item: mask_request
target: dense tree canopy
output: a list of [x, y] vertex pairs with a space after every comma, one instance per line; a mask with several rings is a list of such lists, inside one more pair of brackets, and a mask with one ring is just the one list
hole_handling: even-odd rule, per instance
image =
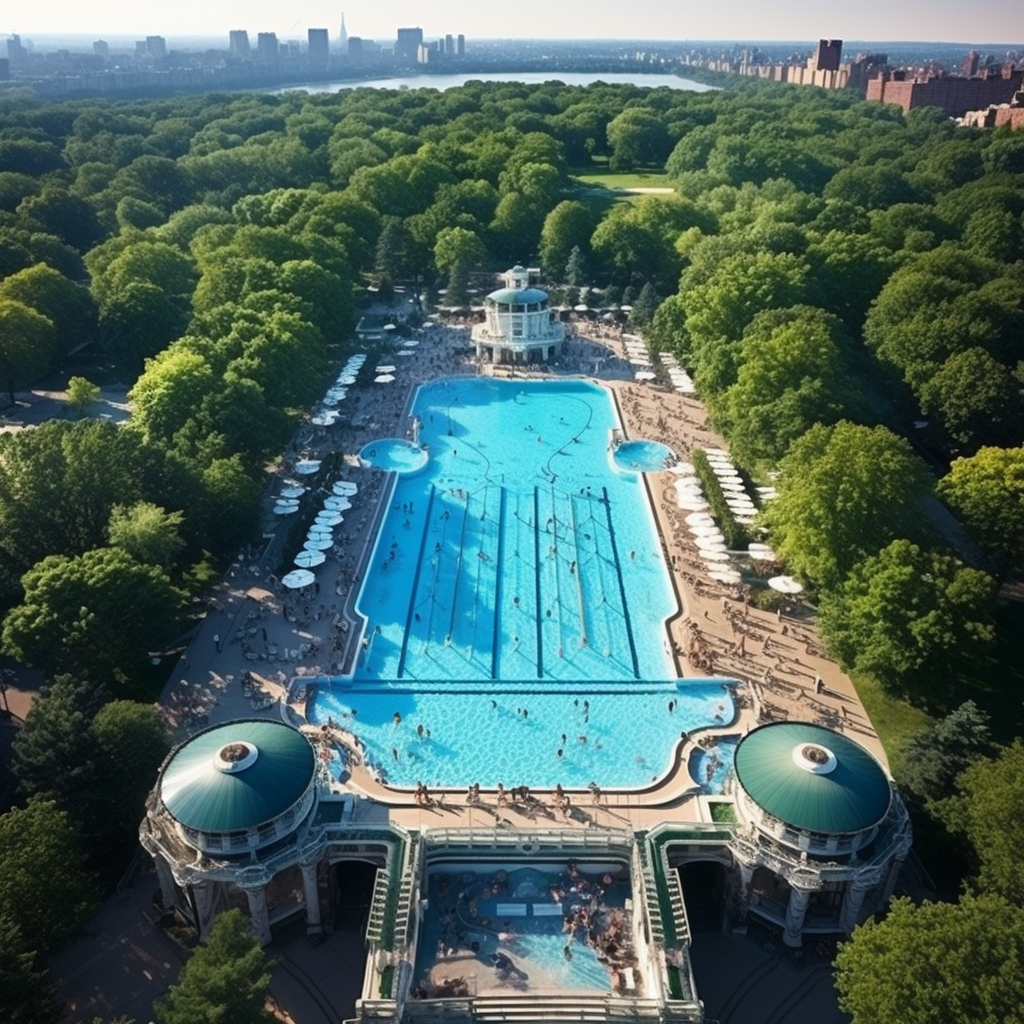
[[206, 943], [192, 953], [167, 996], [154, 1007], [157, 1024], [272, 1024], [276, 1018], [266, 1009], [273, 964], [253, 937], [246, 916], [237, 908], [220, 915], [214, 923]]
[[878, 552], [892, 539], [917, 536], [921, 528], [921, 501], [932, 489], [928, 472], [904, 440], [882, 427], [860, 426], [844, 421], [832, 426], [815, 425], [793, 443], [780, 465], [782, 473], [778, 483], [779, 497], [763, 512], [777, 551], [794, 570], [827, 587], [837, 587], [859, 561]]
[[980, 1024], [1002, 1024], [1019, 1019], [1020, 1006], [1024, 1005], [1024, 919], [1018, 909], [996, 896], [963, 900], [958, 904], [928, 903], [916, 907], [906, 898], [895, 900], [883, 922], [871, 920], [855, 929], [852, 940], [841, 945], [835, 965], [841, 1007], [851, 1015], [853, 1024], [947, 1024], [951, 1021], [976, 1021]]

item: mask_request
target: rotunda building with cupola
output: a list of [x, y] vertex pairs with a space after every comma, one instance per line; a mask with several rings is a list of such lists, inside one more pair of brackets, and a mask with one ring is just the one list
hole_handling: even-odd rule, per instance
[[737, 827], [730, 848], [739, 872], [739, 899], [741, 916], [750, 911], [782, 928], [782, 939], [788, 946], [800, 947], [805, 933], [849, 933], [854, 925], [890, 898], [899, 869], [908, 854], [912, 841], [909, 817], [893, 782], [880, 764], [864, 747], [843, 734], [813, 723], [782, 721], [760, 726], [742, 737], [736, 749], [734, 799]]
[[484, 321], [474, 326], [472, 334], [478, 360], [491, 363], [518, 364], [553, 361], [565, 337], [565, 328], [551, 308], [548, 293], [532, 284], [530, 271], [517, 264], [503, 275], [505, 286], [488, 294], [484, 302]]

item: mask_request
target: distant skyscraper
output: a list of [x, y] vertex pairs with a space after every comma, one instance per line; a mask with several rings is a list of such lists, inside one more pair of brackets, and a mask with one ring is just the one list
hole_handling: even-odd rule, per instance
[[962, 67], [962, 75], [969, 78], [977, 75], [979, 64], [979, 54], [975, 51], [971, 50], [967, 54]]
[[448, 56], [453, 56], [455, 52], [454, 47], [454, 40], [453, 35], [449, 33], [445, 36], [444, 47], [444, 53]]
[[277, 62], [280, 52], [280, 46], [276, 34], [272, 32], [259, 32], [257, 39], [257, 55], [260, 61], [264, 63], [273, 63]]
[[462, 58], [465, 54], [465, 35], [460, 33], [457, 37], [457, 55]]
[[232, 56], [238, 59], [245, 60], [249, 59], [251, 55], [251, 49], [248, 34], [246, 30], [231, 30], [229, 33], [229, 51]]
[[161, 59], [165, 57], [167, 52], [165, 38], [160, 36], [147, 36], [145, 40], [145, 46], [147, 54], [154, 59]]
[[348, 37], [347, 44], [347, 56], [350, 61], [357, 63], [362, 62], [363, 52], [363, 39], [358, 36]]
[[329, 34], [327, 28], [309, 28], [308, 33], [308, 57], [310, 66], [315, 69], [326, 70], [330, 63]]
[[413, 64], [417, 62], [419, 49], [423, 42], [423, 28], [398, 28], [395, 49], [395, 57], [397, 61]]
[[339, 48], [344, 54], [347, 50], [347, 46], [349, 37], [346, 29], [344, 12], [341, 13], [341, 22], [339, 36]]
[[92, 45], [93, 55], [105, 58], [109, 56], [109, 44], [103, 40], [97, 40]]

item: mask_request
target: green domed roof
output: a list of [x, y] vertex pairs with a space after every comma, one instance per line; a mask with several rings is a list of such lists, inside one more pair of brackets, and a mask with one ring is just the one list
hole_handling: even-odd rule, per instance
[[890, 783], [883, 769], [869, 752], [853, 741], [831, 730], [810, 723], [776, 722], [757, 728], [744, 737], [736, 747], [734, 763], [737, 779], [749, 796], [767, 813], [798, 829], [821, 833], [852, 833], [866, 830], [882, 819], [888, 811], [891, 795]]
[[159, 785], [160, 797], [172, 816], [183, 826], [203, 832], [231, 832], [251, 829], [284, 813], [300, 799], [309, 785], [315, 770], [314, 750], [303, 735], [284, 723], [264, 720], [244, 720], [217, 726], [194, 736], [172, 754], [162, 773]]
[[548, 300], [548, 293], [536, 288], [530, 287], [525, 289], [507, 288], [499, 289], [489, 294], [487, 298], [496, 303], [519, 304], [542, 303]]

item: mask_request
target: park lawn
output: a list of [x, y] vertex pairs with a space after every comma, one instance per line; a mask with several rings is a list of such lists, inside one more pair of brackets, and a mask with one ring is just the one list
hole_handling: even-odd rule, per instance
[[872, 676], [862, 673], [851, 673], [851, 678], [857, 693], [886, 753], [892, 773], [898, 778], [903, 752], [911, 738], [932, 724], [933, 719], [924, 710], [886, 694], [879, 682]]
[[660, 171], [638, 172], [624, 172], [620, 173], [608, 172], [595, 173], [587, 171], [571, 172], [582, 185], [590, 187], [601, 187], [613, 190], [637, 188], [660, 188], [671, 187], [671, 183], [665, 173]]

